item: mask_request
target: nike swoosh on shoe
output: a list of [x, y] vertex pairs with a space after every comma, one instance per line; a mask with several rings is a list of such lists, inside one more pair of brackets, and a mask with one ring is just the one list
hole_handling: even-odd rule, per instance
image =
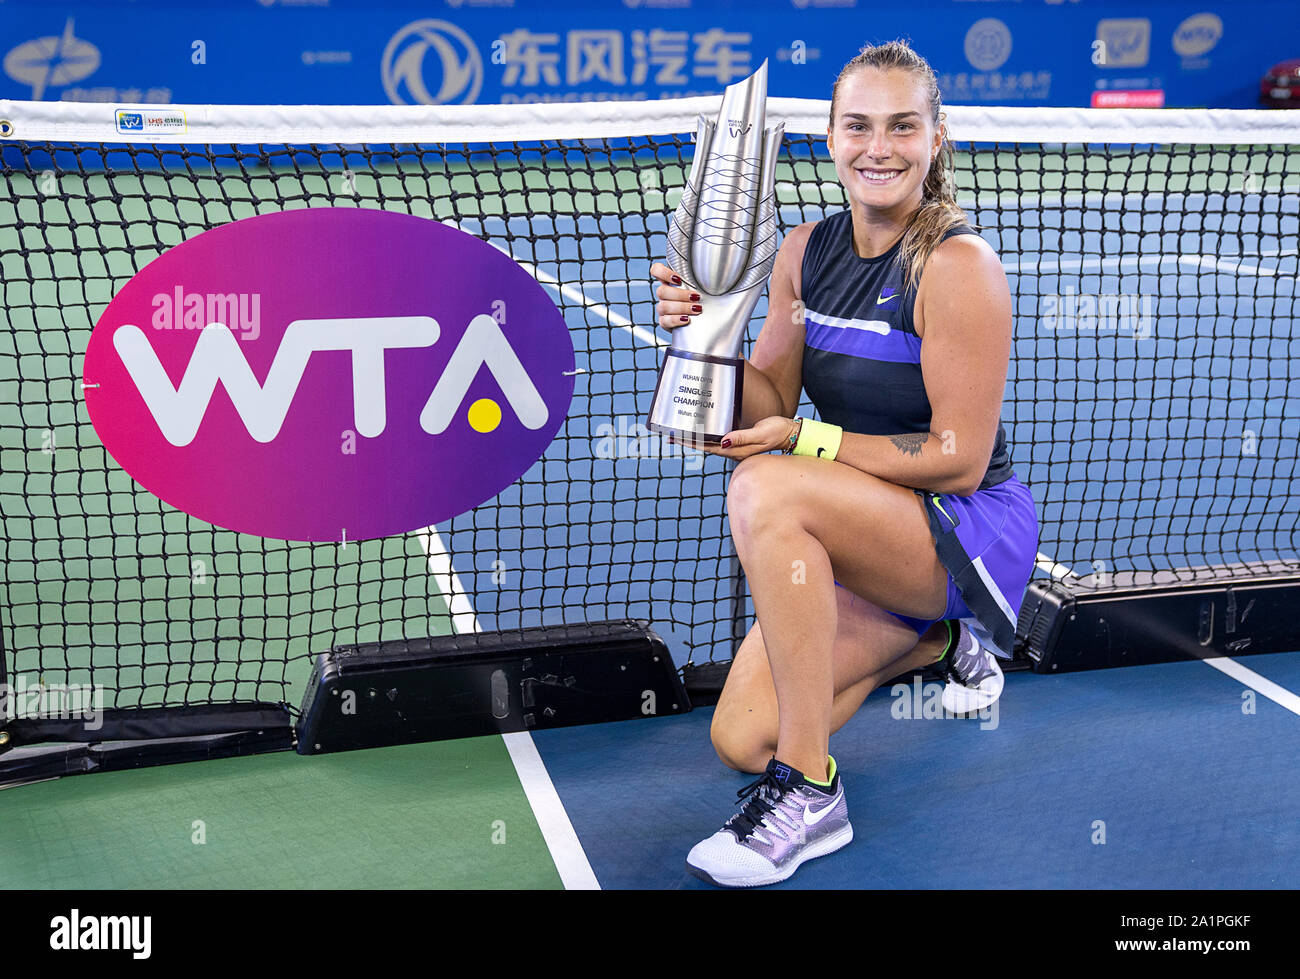
[[828, 804], [821, 809], [814, 812], [809, 804], [804, 807], [803, 818], [805, 825], [812, 826], [820, 822], [835, 806], [839, 799], [838, 793]]

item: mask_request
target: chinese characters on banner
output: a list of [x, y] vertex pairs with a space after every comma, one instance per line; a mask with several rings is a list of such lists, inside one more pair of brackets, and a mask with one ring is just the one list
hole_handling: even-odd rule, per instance
[[[494, 49], [493, 61], [502, 64], [502, 102], [563, 99], [556, 89], [600, 83], [613, 87], [613, 92], [582, 92], [582, 98], [646, 99], [652, 97], [648, 91], [634, 87], [650, 84], [659, 91], [660, 97], [676, 97], [688, 94], [710, 94], [749, 74], [757, 67], [752, 52], [752, 34], [713, 28], [698, 32], [657, 29], [650, 30], [580, 29], [563, 32], [535, 32], [520, 28], [502, 34]], [[698, 85], [698, 93], [683, 90]]]

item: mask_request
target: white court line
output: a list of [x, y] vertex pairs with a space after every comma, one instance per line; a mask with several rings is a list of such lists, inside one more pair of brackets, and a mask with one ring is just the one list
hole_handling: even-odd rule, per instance
[[1231, 274], [1262, 276], [1269, 277], [1281, 274], [1278, 269], [1267, 269], [1259, 265], [1249, 265], [1240, 262], [1234, 263], [1217, 256], [1201, 255], [1181, 256], [1178, 263], [1182, 265], [1233, 273]]
[[[1043, 193], [1034, 191], [1000, 190], [985, 190], [974, 195], [966, 188], [959, 188], [956, 202], [964, 208], [1014, 210], [1056, 208], [1093, 203], [1151, 202], [1150, 213], [1167, 210], [1167, 201], [1197, 201], [1211, 198], [1277, 196], [1291, 197], [1300, 192], [1300, 185], [1281, 184], [1248, 191], [1238, 187], [1213, 190], [1175, 191], [1094, 189]], [[843, 185], [838, 181], [803, 180], [799, 182], [779, 181], [774, 185], [777, 192], [803, 197], [812, 191], [817, 193], [816, 200], [822, 200], [826, 192], [843, 194]]]
[[[529, 732], [502, 734], [513, 764], [564, 887], [571, 890], [592, 890], [601, 888]], [[443, 590], [456, 632], [481, 632], [480, 624], [435, 526], [414, 532], [427, 556], [429, 569]]]
[[1001, 191], [985, 191], [973, 197], [964, 187], [958, 191], [957, 202], [963, 208], [977, 211], [994, 210], [1048, 210], [1087, 205], [1105, 207], [1136, 202], [1145, 206], [1138, 208], [1130, 208], [1129, 213], [1154, 215], [1172, 211], [1169, 202], [1180, 201], [1187, 205], [1187, 210], [1202, 210], [1211, 198], [1218, 202], [1231, 198], [1243, 200], [1265, 196], [1290, 198], [1300, 192], [1300, 186], [1284, 185], [1279, 187], [1269, 187], [1259, 191], [1246, 191], [1239, 189], [1226, 189], [1211, 191], [1147, 191], [1093, 190], [1043, 194], [1035, 192]]
[[1202, 661], [1269, 699], [1295, 714], [1300, 715], [1300, 695], [1291, 692], [1249, 669], [1237, 661], [1227, 657], [1202, 657]]
[[415, 532], [427, 559], [427, 564], [448, 606], [455, 633], [477, 633], [481, 631], [475, 612], [453, 566], [436, 527], [431, 526]]
[[1036, 566], [1048, 574], [1054, 579], [1059, 580], [1078, 577], [1071, 569], [1058, 563], [1041, 552], [1037, 552]]
[[[1123, 272], [1126, 267], [1140, 271], [1144, 266], [1155, 266], [1157, 272], [1177, 272], [1179, 267], [1216, 270], [1234, 274], [1262, 277], [1273, 277], [1292, 274], [1281, 269], [1228, 261], [1236, 255], [1216, 256], [1197, 254], [1183, 255], [1118, 256], [1102, 258], [1057, 258], [1042, 255], [1024, 259], [1003, 261], [1005, 272], [1016, 274], [1032, 273], [1040, 275], [1112, 268], [1117, 272]], [[1168, 269], [1160, 268], [1166, 264], [1172, 267]]]
[[48, 781], [53, 781], [58, 780], [61, 776], [51, 776], [47, 777], [35, 778], [29, 780], [0, 784], [0, 791], [17, 788]]
[[[1300, 715], [1300, 696], [1286, 689], [1246, 667], [1231, 657], [1217, 656], [1200, 656], [1202, 661], [1295, 714]], [[1057, 580], [1076, 577], [1075, 572], [1039, 551], [1036, 565]]]
[[[1110, 256], [1102, 258], [1063, 258], [1042, 254], [1029, 258], [1003, 260], [1003, 269], [1009, 274], [1049, 275], [1053, 274], [1112, 269], [1117, 273], [1152, 267], [1158, 272], [1178, 273], [1179, 268], [1205, 269], [1246, 276], [1264, 277], [1291, 276], [1292, 271], [1234, 260], [1238, 259], [1272, 257], [1293, 257], [1290, 253], [1273, 250], [1273, 254], [1247, 255], [1216, 255], [1194, 254], [1184, 255]], [[566, 287], [572, 290], [609, 291], [631, 291], [634, 286], [643, 285], [644, 280], [606, 279], [602, 280], [579, 280]], [[569, 292], [570, 297], [597, 310], [607, 309], [581, 292]], [[665, 343], [656, 338], [655, 342], [662, 347]], [[555, 286], [549, 280], [544, 284]]]
[[[555, 288], [564, 296], [594, 311], [616, 327], [626, 330], [644, 342], [656, 347], [667, 347], [670, 343], [643, 327], [634, 325], [630, 320], [616, 313], [607, 306], [593, 300], [579, 289], [570, 284], [562, 283], [559, 279], [535, 265], [510, 255], [513, 261], [535, 278], [540, 283]], [[508, 255], [508, 251], [500, 249]]]
[[546, 840], [553, 861], [567, 890], [600, 890], [600, 886], [529, 732], [516, 732], [502, 735], [535, 816]]

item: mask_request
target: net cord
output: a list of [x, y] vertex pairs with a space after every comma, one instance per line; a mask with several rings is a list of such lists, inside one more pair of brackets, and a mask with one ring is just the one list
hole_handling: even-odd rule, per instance
[[[698, 115], [716, 116], [722, 96], [628, 102], [418, 106], [290, 106], [196, 105], [142, 106], [118, 103], [0, 100], [0, 141], [104, 142], [133, 145], [235, 143], [464, 143], [575, 139], [587, 140], [695, 132]], [[1102, 109], [1059, 107], [948, 106], [944, 109], [951, 138], [967, 142], [1108, 143], [1219, 145], [1252, 145], [1300, 142], [1300, 112], [1214, 109]], [[826, 133], [830, 100], [768, 98], [768, 123], [783, 122], [787, 134], [817, 135]], [[183, 117], [183, 128], [142, 134], [119, 131], [116, 111], [148, 110]]]

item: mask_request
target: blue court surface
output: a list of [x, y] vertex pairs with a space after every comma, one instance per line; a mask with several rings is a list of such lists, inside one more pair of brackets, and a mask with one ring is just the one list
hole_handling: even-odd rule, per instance
[[[1021, 672], [1008, 675], [996, 725], [978, 719], [894, 717], [902, 698], [883, 686], [830, 742], [844, 781], [855, 839], [846, 849], [803, 866], [782, 888], [1252, 889], [1300, 887], [1300, 788], [1292, 749], [1300, 726], [1300, 652], [1241, 658], [1242, 676], [1233, 678], [1201, 661], [1051, 676]], [[598, 881], [605, 888], [706, 888], [683, 865], [689, 848], [721, 827], [737, 790], [753, 780], [718, 763], [707, 738], [711, 708], [684, 716], [536, 733], [534, 739]]]

